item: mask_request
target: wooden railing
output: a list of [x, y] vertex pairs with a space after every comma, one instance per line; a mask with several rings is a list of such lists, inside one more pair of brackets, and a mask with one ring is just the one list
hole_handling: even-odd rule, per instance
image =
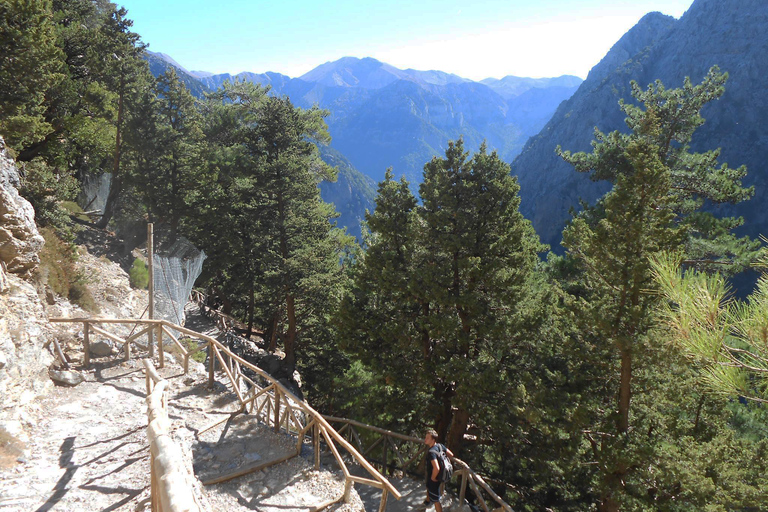
[[[365, 456], [379, 465], [384, 470], [398, 470], [406, 473], [422, 460], [422, 456], [428, 450], [423, 439], [394, 432], [350, 419], [328, 416], [324, 416], [328, 422], [338, 425], [338, 433], [345, 436]], [[459, 503], [463, 504], [466, 498], [468, 488], [473, 494], [478, 505], [486, 512], [512, 512], [512, 508], [494, 491], [480, 475], [473, 471], [469, 465], [455, 457], [451, 458], [454, 468], [454, 477], [458, 479]], [[493, 508], [489, 508], [489, 501], [496, 503]]]
[[151, 502], [151, 510], [157, 512], [200, 512], [200, 508], [189, 488], [186, 471], [183, 464], [180, 450], [169, 434], [171, 424], [168, 416], [166, 390], [169, 382], [158, 375], [150, 359], [144, 359], [147, 395], [147, 411], [148, 419], [147, 436], [150, 448]]
[[236, 327], [245, 330], [247, 327], [232, 316], [210, 307], [207, 304], [207, 299], [206, 295], [199, 291], [193, 289], [190, 293], [189, 300], [197, 304], [202, 315], [216, 322], [217, 328], [222, 331], [226, 331]]
[[[200, 348], [208, 351], [208, 380], [211, 388], [215, 381], [217, 367], [223, 372], [229, 385], [240, 403], [240, 409], [233, 414], [252, 414], [257, 419], [278, 431], [283, 430], [298, 437], [295, 452], [279, 459], [246, 468], [203, 482], [204, 485], [211, 485], [257, 471], [299, 455], [305, 440], [311, 439], [314, 449], [314, 465], [317, 470], [320, 465], [320, 438], [324, 440], [334, 456], [345, 477], [345, 488], [343, 494], [337, 498], [318, 505], [312, 511], [316, 512], [342, 500], [347, 501], [354, 483], [364, 484], [383, 490], [379, 510], [384, 512], [389, 495], [399, 500], [401, 493], [355, 449], [353, 445], [337, 432], [324, 417], [305, 402], [298, 398], [274, 378], [256, 366], [233, 353], [216, 339], [163, 320], [135, 320], [92, 318], [53, 318], [50, 322], [82, 323], [84, 327], [84, 365], [89, 365], [89, 346], [91, 334], [105, 337], [123, 345], [126, 357], [130, 358], [131, 342], [146, 333], [150, 337], [148, 350], [151, 358], [154, 347], [152, 333], [157, 341], [160, 367], [164, 367], [164, 348], [163, 337], [167, 336], [177, 345], [183, 355], [185, 373], [188, 369], [188, 360], [191, 354], [170, 331], [176, 331], [203, 342]], [[97, 326], [111, 324], [136, 324], [148, 326], [139, 332], [124, 339]], [[353, 460], [367, 471], [371, 479], [352, 475], [339, 451], [339, 446], [347, 451]], [[227, 418], [199, 430], [201, 433], [227, 420]]]

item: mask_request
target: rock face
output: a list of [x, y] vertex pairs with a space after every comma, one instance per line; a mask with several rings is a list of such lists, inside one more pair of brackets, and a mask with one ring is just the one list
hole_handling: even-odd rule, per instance
[[46, 369], [54, 360], [44, 346], [53, 334], [42, 302], [34, 286], [15, 275], [9, 274], [7, 291], [0, 293], [0, 398], [0, 421], [4, 418], [13, 418], [18, 413], [19, 406], [27, 404], [37, 396], [45, 393], [52, 386]]
[[739, 2], [724, 2], [716, 0], [695, 0], [687, 12], [678, 20], [656, 13], [647, 15], [621, 39], [592, 71], [574, 95], [560, 106], [550, 121], [538, 135], [531, 138], [512, 166], [521, 184], [521, 210], [533, 223], [542, 240], [557, 250], [563, 226], [569, 218], [568, 209], [578, 206], [579, 197], [592, 202], [607, 190], [605, 184], [592, 183], [587, 175], [578, 173], [554, 153], [558, 145], [569, 151], [589, 151], [595, 126], [602, 131], [625, 130], [624, 115], [617, 104], [619, 99], [631, 100], [629, 84], [632, 79], [644, 86], [659, 78], [667, 88], [681, 87], [685, 77], [698, 84], [714, 64], [730, 74], [726, 91], [720, 100], [707, 105], [702, 113], [707, 122], [693, 135], [692, 150], [701, 151], [722, 147], [720, 161], [735, 167], [746, 164], [749, 172], [744, 184], [756, 186], [755, 199], [734, 207], [722, 207], [718, 214], [744, 216], [746, 223], [744, 232], [753, 236], [768, 232], [768, 212], [761, 204], [768, 189], [768, 170], [764, 164], [768, 143], [762, 128], [768, 117], [768, 86], [764, 78], [768, 73], [768, 61], [765, 57], [768, 46], [768, 4], [762, 0], [746, 0]]
[[0, 262], [4, 263], [7, 271], [11, 273], [24, 274], [34, 269], [39, 263], [38, 253], [44, 244], [44, 240], [38, 231], [34, 221], [34, 211], [30, 203], [21, 197], [18, 192], [19, 182], [19, 175], [14, 162], [8, 154], [4, 141], [0, 137]]
[[0, 398], [0, 420], [12, 418], [19, 413], [19, 405], [24, 405], [46, 390], [51, 385], [46, 371], [53, 359], [43, 347], [52, 333], [45, 309], [34, 287], [20, 277], [35, 268], [39, 262], [38, 253], [44, 243], [34, 223], [34, 211], [31, 205], [18, 195], [19, 176], [15, 164], [6, 151], [4, 143], [0, 137]]

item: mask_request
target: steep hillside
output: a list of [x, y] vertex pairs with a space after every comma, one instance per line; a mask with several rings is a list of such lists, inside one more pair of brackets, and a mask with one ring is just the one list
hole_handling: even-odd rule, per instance
[[166, 72], [169, 67], [173, 67], [181, 80], [195, 97], [200, 98], [204, 97], [204, 94], [211, 91], [212, 89], [189, 72], [168, 55], [161, 53], [156, 53], [148, 51], [145, 54], [145, 58], [153, 75], [158, 76]]
[[375, 184], [372, 179], [357, 171], [342, 154], [330, 147], [320, 147], [321, 157], [326, 163], [339, 169], [336, 183], [322, 182], [320, 186], [321, 196], [325, 202], [333, 203], [340, 215], [336, 220], [337, 225], [341, 227], [346, 226], [349, 234], [356, 236], [360, 241], [361, 233], [361, 223], [364, 219], [365, 211], [374, 209], [375, 189]]
[[764, 33], [768, 22], [768, 4], [759, 0], [747, 0], [737, 3], [712, 0], [696, 0], [679, 21], [657, 13], [648, 14], [618, 42], [592, 71], [573, 97], [561, 105], [547, 125], [527, 143], [522, 153], [513, 163], [513, 172], [520, 178], [523, 213], [531, 219], [542, 239], [556, 247], [570, 208], [578, 205], [579, 198], [593, 201], [606, 190], [604, 185], [592, 183], [586, 175], [579, 174], [554, 154], [557, 144], [570, 151], [589, 150], [594, 127], [606, 132], [618, 129], [625, 130], [624, 117], [618, 106], [618, 99], [630, 99], [629, 84], [632, 79], [644, 86], [659, 78], [667, 87], [679, 87], [686, 76], [698, 83], [714, 64], [730, 74], [724, 97], [704, 108], [705, 125], [697, 131], [692, 144], [694, 151], [722, 147], [721, 161], [735, 167], [746, 163], [750, 171], [745, 184], [756, 186], [756, 199], [735, 207], [723, 207], [723, 212], [743, 215], [748, 223], [744, 230], [753, 235], [768, 233], [768, 215], [760, 204], [765, 195], [768, 172], [763, 161], [768, 142], [759, 128], [768, 117], [768, 88], [762, 78], [768, 73], [768, 61], [765, 56], [768, 39]]

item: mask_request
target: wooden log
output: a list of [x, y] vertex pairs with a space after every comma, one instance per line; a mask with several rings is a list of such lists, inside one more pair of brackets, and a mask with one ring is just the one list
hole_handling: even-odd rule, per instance
[[91, 340], [90, 338], [91, 324], [87, 322], [83, 322], [83, 364], [87, 369], [91, 364]]
[[[355, 441], [359, 450], [363, 450], [363, 444], [355, 428], [351, 426], [350, 431], [350, 435]], [[350, 441], [352, 440], [351, 438]]]
[[235, 472], [201, 482], [206, 486], [224, 482], [244, 475], [249, 474], [285, 461], [298, 455], [298, 453], [292, 453], [277, 459], [246, 468], [237, 470]]
[[314, 423], [315, 422], [310, 422], [310, 423], [306, 425], [299, 431], [298, 430], [297, 441], [297, 451], [300, 453], [303, 446], [304, 441], [304, 437], [307, 431], [311, 428]]
[[376, 447], [383, 441], [387, 438], [385, 436], [381, 436], [365, 450], [362, 454], [365, 457]]
[[95, 325], [91, 325], [91, 331], [95, 334], [105, 337], [119, 344], [125, 344], [126, 340], [118, 336], [108, 332], [100, 328]]
[[208, 369], [208, 387], [213, 390], [214, 384], [215, 357], [213, 353], [214, 345], [209, 342], [208, 349], [209, 368]]
[[314, 462], [315, 470], [319, 470], [320, 466], [320, 427], [313, 418], [312, 422], [313, 424], [313, 440], [314, 458]]
[[383, 484], [379, 481], [353, 475], [350, 475], [349, 478], [352, 482], [368, 485], [380, 489], [384, 489]]
[[383, 489], [380, 503], [379, 510], [378, 512], [385, 512], [387, 504], [388, 492], [386, 489]]
[[233, 385], [234, 390], [242, 406], [243, 402], [243, 398], [239, 389], [236, 384], [234, 379], [221, 354], [220, 354], [219, 350], [214, 347], [214, 353], [221, 364], [223, 369], [229, 378]]
[[164, 349], [162, 337], [162, 324], [158, 324], [156, 327], [156, 336], [158, 349], [159, 361], [159, 367], [163, 369], [165, 365], [164, 360]]
[[334, 443], [325, 428], [321, 426], [321, 432], [338, 463], [346, 479], [350, 477], [350, 473], [345, 464]]
[[343, 495], [339, 497], [322, 503], [321, 504], [314, 507], [310, 508], [310, 512], [320, 512], [325, 509], [336, 503], [337, 503], [343, 499]]
[[184, 356], [188, 356], [189, 352], [181, 343], [172, 333], [166, 326], [161, 324], [160, 326], [164, 334], [169, 337], [180, 350]]
[[377, 433], [391, 436], [393, 438], [409, 441], [419, 444], [423, 443], [424, 439], [402, 434], [381, 428], [370, 425], [354, 420], [331, 416], [323, 415], [324, 419], [329, 422], [346, 423], [372, 431]]
[[147, 375], [150, 376], [155, 383], [159, 382], [164, 379], [157, 373], [151, 360], [149, 359], [143, 359], [142, 362], [145, 368]]
[[403, 456], [402, 456], [398, 447], [394, 442], [391, 437], [388, 437], [388, 441], [392, 448], [400, 463], [403, 468], [405, 463]]
[[241, 411], [235, 411], [227, 417], [212, 423], [197, 431], [196, 435], [199, 435], [225, 422], [229, 421], [239, 414], [241, 414]]
[[251, 397], [246, 399], [246, 403], [255, 401], [256, 399], [265, 393], [268, 393], [269, 391], [274, 389], [274, 384], [271, 385], [266, 387], [259, 390], [256, 394]]
[[[153, 223], [148, 223], [147, 228], [147, 244], [148, 266], [148, 317], [150, 320], [154, 319], [154, 249], [154, 238]], [[149, 356], [151, 359], [154, 355], [153, 332], [151, 329], [147, 334], [148, 338]], [[160, 367], [163, 367], [162, 358], [162, 354]]]
[[68, 361], [59, 344], [55, 336], [52, 341], [56, 355], [58, 356], [65, 368], [69, 368]]
[[489, 512], [488, 507], [484, 499], [475, 482], [474, 478], [470, 478], [469, 481], [470, 485], [478, 500], [484, 512]]
[[512, 512], [512, 510], [491, 488], [484, 480], [481, 476], [473, 472], [473, 480], [477, 481], [478, 484], [503, 508], [509, 512]]
[[[51, 323], [82, 323], [113, 324], [119, 324], [123, 323], [128, 324], [146, 324], [169, 323], [163, 320], [133, 319], [119, 319], [113, 318], [91, 317], [65, 318], [58, 317], [48, 319]], [[169, 324], [172, 326], [175, 324]]]
[[461, 480], [459, 498], [459, 506], [462, 506], [464, 504], [466, 496], [466, 490], [469, 476], [467, 470], [460, 470], [461, 475]]
[[274, 399], [274, 418], [275, 424], [274, 426], [275, 432], [279, 432], [280, 428], [280, 398], [281, 394], [279, 388], [275, 386]]
[[428, 450], [427, 449], [426, 445], [422, 445], [422, 446], [412, 458], [407, 462], [403, 468], [404, 470], [406, 469], [416, 460], [424, 453]]

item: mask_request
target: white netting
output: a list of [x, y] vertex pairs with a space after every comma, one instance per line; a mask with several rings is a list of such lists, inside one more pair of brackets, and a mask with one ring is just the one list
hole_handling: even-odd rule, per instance
[[96, 211], [103, 212], [110, 187], [111, 181], [111, 173], [105, 173], [101, 174], [85, 174], [81, 179], [81, 186], [78, 201], [82, 208], [87, 211]]
[[181, 237], [167, 249], [163, 249], [154, 254], [153, 260], [154, 268], [154, 284], [155, 307], [154, 318], [161, 319], [183, 326], [185, 319], [184, 309], [196, 280], [201, 272], [203, 263], [206, 258], [205, 252], [199, 250], [186, 239]]

